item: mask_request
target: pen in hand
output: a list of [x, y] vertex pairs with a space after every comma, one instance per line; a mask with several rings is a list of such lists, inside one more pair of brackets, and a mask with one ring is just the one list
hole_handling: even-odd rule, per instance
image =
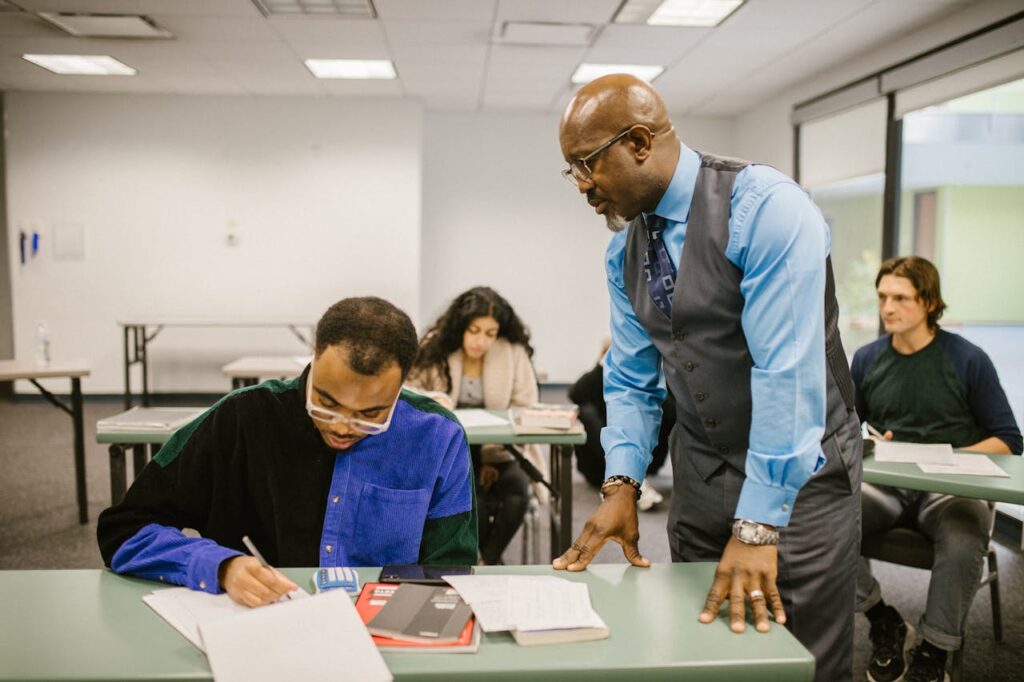
[[[256, 547], [248, 536], [242, 536], [242, 542], [249, 551], [259, 562], [265, 568], [273, 570], [273, 569], [268, 563]], [[292, 599], [290, 594], [286, 592], [285, 597], [290, 600]]]
[[865, 421], [865, 425], [869, 433], [870, 434], [882, 440], [885, 440], [885, 436], [877, 429], [869, 423]]

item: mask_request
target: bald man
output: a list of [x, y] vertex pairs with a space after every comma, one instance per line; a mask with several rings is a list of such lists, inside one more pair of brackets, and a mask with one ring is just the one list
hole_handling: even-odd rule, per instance
[[748, 600], [757, 630], [769, 630], [769, 612], [815, 654], [818, 681], [851, 679], [854, 592], [859, 542], [860, 435], [849, 372], [836, 324], [838, 315], [829, 257], [829, 231], [819, 211], [796, 183], [771, 167], [698, 153], [680, 142], [659, 93], [643, 81], [622, 74], [600, 78], [579, 90], [560, 121], [560, 145], [569, 167], [563, 172], [614, 232], [606, 254], [613, 338], [606, 362], [604, 387], [609, 423], [600, 436], [607, 456], [603, 500], [571, 547], [552, 563], [556, 569], [583, 570], [608, 539], [619, 543], [633, 566], [650, 565], [640, 552], [635, 499], [657, 437], [666, 382], [677, 399], [677, 424], [671, 436], [674, 488], [667, 532], [673, 561], [718, 561], [718, 568], [699, 619], [709, 624], [728, 600], [731, 629], [744, 631]]

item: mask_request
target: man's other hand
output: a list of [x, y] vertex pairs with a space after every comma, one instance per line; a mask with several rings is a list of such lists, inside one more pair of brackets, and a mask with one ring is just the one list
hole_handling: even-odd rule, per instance
[[743, 632], [745, 628], [745, 601], [749, 598], [754, 616], [756, 628], [759, 632], [766, 632], [770, 629], [769, 620], [769, 607], [773, 613], [776, 623], [784, 624], [786, 619], [780, 594], [776, 585], [777, 573], [777, 547], [773, 545], [749, 545], [732, 536], [727, 544], [717, 567], [713, 584], [708, 594], [705, 605], [699, 616], [700, 623], [710, 623], [714, 621], [724, 600], [729, 600], [730, 626], [734, 632]]
[[647, 567], [651, 562], [642, 556], [638, 548], [639, 536], [635, 489], [628, 485], [620, 485], [607, 494], [602, 502], [586, 522], [580, 534], [570, 548], [561, 556], [553, 560], [552, 565], [556, 570], [583, 571], [609, 539], [621, 544], [626, 559], [634, 566]]

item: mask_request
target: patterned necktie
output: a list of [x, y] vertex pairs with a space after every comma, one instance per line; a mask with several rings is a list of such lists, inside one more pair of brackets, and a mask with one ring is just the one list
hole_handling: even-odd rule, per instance
[[676, 275], [676, 270], [672, 262], [662, 235], [667, 225], [665, 219], [650, 213], [645, 220], [648, 238], [648, 244], [644, 259], [644, 268], [649, 292], [654, 303], [665, 316], [671, 319], [672, 295], [674, 290]]

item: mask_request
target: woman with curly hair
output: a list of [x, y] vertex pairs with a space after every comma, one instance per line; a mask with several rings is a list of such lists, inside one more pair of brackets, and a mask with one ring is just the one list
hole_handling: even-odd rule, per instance
[[[539, 401], [539, 390], [531, 359], [533, 352], [528, 331], [509, 303], [495, 291], [486, 287], [476, 287], [460, 294], [422, 338], [419, 353], [407, 383], [428, 393], [448, 408], [479, 408], [501, 410], [514, 406], [529, 406]], [[530, 481], [512, 455], [499, 444], [472, 447], [477, 478], [481, 561], [486, 564], [502, 563], [502, 554], [522, 522], [529, 503]], [[528, 446], [525, 454], [542, 472], [547, 470], [539, 446]]]

